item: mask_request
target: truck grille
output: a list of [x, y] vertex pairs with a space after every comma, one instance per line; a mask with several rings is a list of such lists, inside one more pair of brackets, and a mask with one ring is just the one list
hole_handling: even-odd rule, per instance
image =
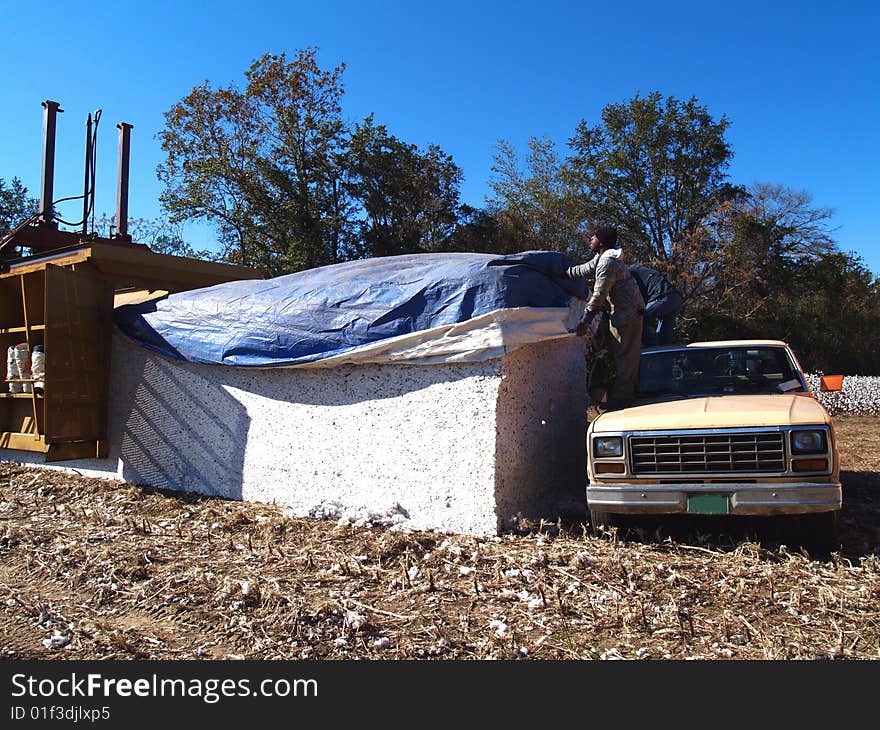
[[784, 438], [782, 432], [761, 432], [701, 435], [630, 436], [633, 474], [652, 474], [681, 473], [692, 474], [785, 472]]

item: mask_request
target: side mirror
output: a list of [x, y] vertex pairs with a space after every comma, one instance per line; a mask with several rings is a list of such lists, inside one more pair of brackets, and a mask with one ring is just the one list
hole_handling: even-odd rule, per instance
[[825, 375], [820, 377], [820, 391], [825, 392], [836, 392], [842, 390], [844, 377], [843, 375]]

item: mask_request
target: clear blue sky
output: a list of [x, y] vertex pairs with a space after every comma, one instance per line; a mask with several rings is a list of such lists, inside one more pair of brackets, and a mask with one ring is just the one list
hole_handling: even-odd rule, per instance
[[[270, 2], [157, 0], [146, 3], [0, 1], [2, 109], [0, 116], [0, 178], [20, 177], [35, 197], [39, 194], [43, 99], [60, 101], [55, 197], [81, 194], [85, 119], [89, 112], [102, 108], [96, 209], [112, 215], [115, 207], [117, 122], [133, 123], [130, 216], [152, 218], [160, 215], [155, 168], [163, 159], [156, 135], [163, 126], [163, 113], [201, 81], [222, 85], [242, 81], [245, 68], [259, 55], [316, 46], [324, 69], [345, 62], [343, 114], [353, 122], [372, 112], [397, 137], [420, 146], [438, 143], [463, 168], [462, 202], [483, 205], [494, 146], [503, 137], [522, 151], [529, 136], [546, 136], [563, 145], [581, 119], [597, 123], [603, 105], [655, 90], [684, 99], [695, 95], [715, 116], [730, 119], [728, 138], [735, 153], [729, 176], [736, 183], [772, 182], [811, 192], [815, 205], [834, 208], [835, 236], [841, 248], [861, 255], [869, 268], [880, 275], [880, 250], [875, 213], [880, 195], [880, 53], [880, 5], [863, 0], [837, 6], [824, 2], [637, 2], [625, 0], [597, 3], [572, 1], [407, 3], [338, 0]], [[210, 230], [195, 226], [186, 232], [196, 247], [211, 246]], [[76, 206], [61, 211], [78, 218]]]

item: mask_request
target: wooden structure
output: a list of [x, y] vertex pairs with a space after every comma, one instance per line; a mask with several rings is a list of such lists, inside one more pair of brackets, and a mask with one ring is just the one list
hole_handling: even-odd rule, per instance
[[0, 347], [5, 357], [9, 347], [26, 342], [30, 352], [42, 344], [45, 354], [44, 392], [12, 393], [9, 382], [33, 383], [35, 378], [6, 379], [0, 397], [0, 449], [13, 449], [43, 452], [47, 461], [106, 456], [108, 390], [113, 301], [127, 301], [163, 293], [199, 288], [237, 279], [262, 278], [255, 269], [154, 253], [142, 245], [104, 239], [82, 240], [76, 245], [46, 250], [37, 255], [10, 261], [0, 274]]

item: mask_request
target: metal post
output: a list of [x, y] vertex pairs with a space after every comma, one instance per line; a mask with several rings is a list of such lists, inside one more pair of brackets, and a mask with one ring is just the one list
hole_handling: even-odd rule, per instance
[[82, 235], [84, 238], [88, 233], [88, 222], [90, 203], [90, 178], [92, 154], [91, 146], [92, 128], [92, 115], [89, 113], [86, 124], [85, 164], [83, 198], [83, 212]]
[[119, 131], [118, 160], [118, 185], [117, 189], [116, 238], [126, 239], [130, 240], [127, 230], [129, 186], [130, 136], [133, 125], [123, 122], [116, 125]]
[[57, 113], [63, 112], [58, 102], [46, 100], [41, 103], [44, 108], [43, 123], [43, 156], [41, 190], [40, 207], [40, 223], [51, 223], [54, 216], [52, 208], [53, 198], [56, 124]]

